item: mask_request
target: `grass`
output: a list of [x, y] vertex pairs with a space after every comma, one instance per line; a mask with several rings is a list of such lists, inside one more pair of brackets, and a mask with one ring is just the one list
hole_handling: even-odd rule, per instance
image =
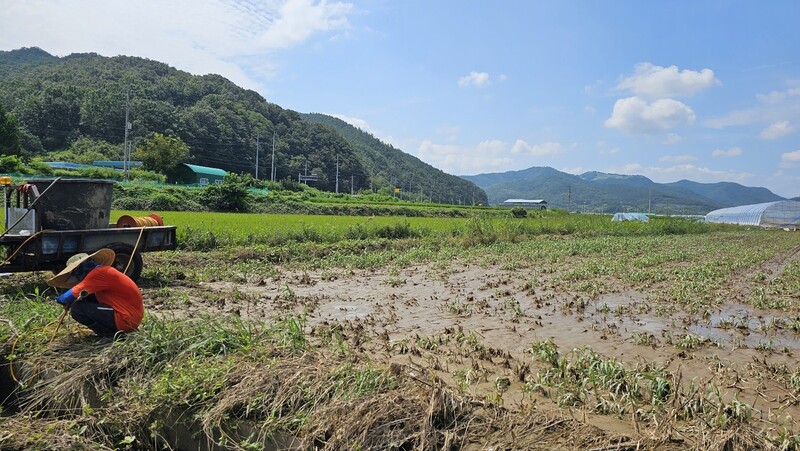
[[[713, 228], [708, 225], [679, 218], [664, 218], [644, 224], [612, 223], [606, 215], [578, 215], [547, 211], [525, 219], [477, 216], [470, 218], [392, 217], [254, 214], [187, 212], [159, 212], [166, 224], [178, 226], [178, 244], [185, 249], [205, 250], [236, 245], [255, 244], [278, 245], [290, 242], [307, 242], [330, 243], [346, 240], [360, 240], [372, 238], [396, 239], [426, 237], [458, 237], [462, 244], [470, 245], [503, 242], [519, 242], [534, 236], [549, 235], [609, 236], [644, 236], [705, 233]], [[111, 220], [112, 224], [121, 215], [146, 216], [150, 212], [140, 211], [113, 211]]]
[[[134, 446], [142, 446], [151, 440], [150, 435], [169, 425], [170, 411], [192, 412], [181, 421], [192, 423], [201, 419], [212, 429], [220, 430], [222, 422], [231, 416], [260, 417], [266, 419], [263, 426], [271, 431], [301, 431], [313, 411], [331, 402], [345, 402], [396, 389], [399, 385], [394, 376], [384, 370], [350, 357], [323, 362], [309, 346], [303, 317], [289, 316], [268, 324], [250, 323], [224, 317], [201, 317], [189, 319], [162, 319], [149, 316], [137, 333], [101, 348], [86, 349], [87, 343], [74, 343], [57, 356], [41, 354], [28, 347], [24, 352], [29, 367], [47, 369], [47, 379], [39, 370], [25, 372], [32, 378], [25, 384], [31, 388], [23, 402], [23, 410], [47, 418], [47, 412], [57, 412], [73, 419], [74, 424], [91, 423], [91, 427], [82, 429], [83, 434], [93, 438], [96, 444], [112, 447], [125, 441]], [[54, 439], [51, 434], [21, 438], [29, 446], [40, 446]], [[317, 361], [318, 366], [304, 367], [304, 362]], [[58, 425], [52, 424], [52, 434], [58, 434]], [[27, 341], [42, 339], [30, 334]], [[96, 397], [83, 395], [88, 392], [98, 393]], [[256, 374], [261, 374], [260, 379], [249, 379]]]

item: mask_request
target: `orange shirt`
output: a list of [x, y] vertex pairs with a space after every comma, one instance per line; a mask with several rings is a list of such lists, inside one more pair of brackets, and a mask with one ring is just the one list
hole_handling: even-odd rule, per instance
[[144, 314], [143, 299], [138, 287], [130, 278], [111, 266], [99, 266], [89, 272], [83, 280], [72, 288], [72, 294], [77, 298], [84, 289], [90, 294], [94, 294], [99, 302], [113, 308], [115, 316], [115, 322], [118, 329], [126, 333], [134, 331], [141, 323]]

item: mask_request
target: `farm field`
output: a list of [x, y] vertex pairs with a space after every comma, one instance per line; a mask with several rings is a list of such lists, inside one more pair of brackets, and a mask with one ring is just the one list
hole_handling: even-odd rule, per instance
[[649, 223], [612, 224], [607, 216], [570, 215], [552, 212], [524, 219], [371, 218], [162, 212], [165, 222], [179, 226], [180, 250], [146, 255], [141, 285], [148, 314], [140, 331], [117, 343], [97, 343], [86, 338], [69, 318], [56, 334], [53, 323], [61, 312], [43, 283], [48, 274], [19, 274], [0, 278], [0, 337], [5, 361], [17, 362], [14, 378], [27, 391], [10, 397], [0, 418], [0, 447], [21, 449], [49, 444], [95, 448], [164, 448], [179, 443], [237, 449], [698, 449], [799, 449], [800, 435], [794, 419], [800, 417], [800, 234], [792, 232], [699, 224], [686, 220], [657, 218]]

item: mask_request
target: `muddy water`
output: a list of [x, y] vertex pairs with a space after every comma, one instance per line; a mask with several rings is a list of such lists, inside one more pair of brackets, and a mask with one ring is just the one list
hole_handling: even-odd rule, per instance
[[[376, 333], [387, 332], [393, 340], [413, 335], [434, 335], [453, 327], [479, 332], [491, 346], [517, 353], [523, 352], [534, 341], [549, 338], [565, 349], [589, 345], [599, 352], [653, 358], [653, 349], [633, 343], [632, 336], [652, 335], [657, 343], [665, 342], [664, 337], [677, 338], [687, 334], [698, 334], [720, 348], [753, 348], [770, 344], [776, 350], [798, 351], [800, 345], [795, 334], [766, 326], [774, 320], [770, 313], [734, 303], [726, 304], [706, 318], [684, 313], [662, 316], [653, 313], [647, 293], [624, 291], [601, 295], [595, 299], [576, 293], [555, 293], [537, 289], [523, 290], [521, 282], [514, 273], [493, 268], [471, 266], [445, 275], [424, 267], [412, 267], [391, 275], [378, 272], [366, 272], [325, 280], [317, 274], [286, 274], [261, 286], [236, 285], [225, 283], [208, 284], [205, 288], [222, 292], [238, 290], [249, 295], [249, 299], [229, 304], [226, 309], [246, 316], [268, 318], [288, 311], [309, 313], [310, 326], [324, 322], [365, 321], [372, 324]], [[287, 288], [291, 290], [293, 299], [287, 299]]]
[[[457, 375], [467, 375], [467, 390], [478, 395], [492, 394], [497, 378], [508, 378], [512, 383], [506, 398], [509, 402], [524, 397], [518, 368], [530, 365], [533, 373], [537, 364], [528, 351], [534, 341], [552, 339], [562, 353], [585, 345], [608, 357], [614, 357], [632, 365], [646, 362], [665, 366], [686, 381], [709, 382], [732, 387], [726, 398], [734, 396], [757, 407], [763, 418], [771, 412], [800, 416], [800, 407], [783, 405], [786, 389], [778, 378], [765, 378], [766, 368], [778, 366], [797, 367], [793, 354], [800, 348], [796, 334], [769, 326], [772, 313], [730, 302], [703, 316], [680, 312], [659, 316], [649, 293], [620, 288], [592, 299], [579, 293], [530, 286], [513, 271], [473, 265], [444, 271], [425, 266], [380, 271], [344, 272], [333, 275], [328, 272], [285, 272], [277, 277], [251, 285], [208, 283], [195, 288], [193, 305], [253, 319], [268, 319], [286, 313], [307, 314], [309, 331], [322, 326], [343, 324], [366, 331], [365, 351], [372, 353], [376, 361], [412, 362], [433, 371], [453, 386], [459, 383]], [[490, 349], [492, 358], [477, 359], [474, 353], [459, 351], [446, 338], [455, 336], [456, 331]], [[689, 333], [700, 336], [704, 342], [694, 345], [678, 346]], [[210, 305], [201, 300], [209, 291], [227, 301]], [[162, 305], [157, 310], [170, 311]]]

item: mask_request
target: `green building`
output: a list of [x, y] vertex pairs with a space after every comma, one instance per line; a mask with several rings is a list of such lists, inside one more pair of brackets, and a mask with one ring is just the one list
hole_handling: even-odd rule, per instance
[[175, 169], [169, 178], [168, 183], [182, 184], [187, 185], [197, 185], [204, 186], [210, 184], [221, 184], [227, 172], [221, 169], [184, 163]]

